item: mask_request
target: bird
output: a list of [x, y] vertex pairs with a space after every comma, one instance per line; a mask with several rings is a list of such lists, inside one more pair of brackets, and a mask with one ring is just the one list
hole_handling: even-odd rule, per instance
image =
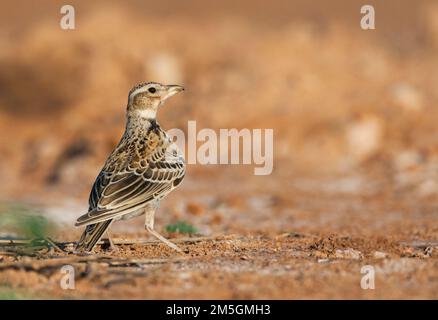
[[157, 121], [157, 112], [167, 99], [185, 90], [181, 85], [165, 85], [155, 82], [144, 82], [133, 87], [128, 95], [125, 130], [119, 142], [107, 159], [92, 187], [89, 198], [89, 208], [87, 213], [80, 216], [76, 221], [75, 226], [86, 226], [75, 248], [77, 252], [91, 252], [106, 231], [111, 248], [117, 250], [109, 234], [109, 229], [113, 222], [132, 218], [145, 214], [145, 230], [176, 251], [181, 252], [181, 249], [154, 230], [154, 218], [161, 201], [172, 191], [180, 185], [185, 175], [185, 160], [177, 145], [162, 128]]

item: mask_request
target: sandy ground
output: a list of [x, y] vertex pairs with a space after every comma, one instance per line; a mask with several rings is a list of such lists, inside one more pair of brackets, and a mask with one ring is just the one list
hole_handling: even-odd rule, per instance
[[[271, 299], [335, 299], [400, 299], [438, 298], [438, 252], [436, 208], [435, 200], [420, 205], [417, 200], [390, 191], [380, 192], [379, 200], [368, 200], [359, 186], [351, 187], [357, 177], [324, 180], [307, 179], [296, 184], [292, 193], [277, 191], [275, 198], [254, 189], [254, 182], [247, 185], [250, 190], [242, 190], [249, 198], [236, 193], [231, 197], [228, 191], [206, 202], [190, 203], [178, 218], [200, 227], [199, 233], [191, 236], [165, 233], [163, 225], [177, 219], [172, 212], [172, 206], [190, 197], [190, 191], [182, 189], [183, 195], [172, 198], [157, 217], [158, 229], [178, 244], [184, 252], [179, 254], [147, 237], [143, 231], [141, 218], [117, 225], [113, 235], [116, 243], [133, 242], [118, 245], [118, 252], [108, 251], [106, 242], [98, 246], [95, 255], [79, 257], [73, 254], [63, 254], [43, 249], [33, 256], [0, 252], [0, 282], [5, 291], [13, 291], [15, 297], [108, 299], [112, 298], [145, 299]], [[60, 281], [64, 275], [61, 271], [62, 265], [73, 265], [75, 272], [76, 286], [74, 290], [61, 290]], [[362, 270], [363, 266], [371, 266], [375, 273], [374, 289], [361, 289]], [[75, 241], [81, 231], [66, 227], [53, 238]], [[312, 186], [312, 192], [304, 190], [308, 185]]]
[[[284, 234], [275, 236], [225, 236], [193, 243], [189, 242], [180, 245], [188, 253], [176, 255], [160, 245], [122, 245], [119, 253], [94, 256], [98, 261], [81, 262], [78, 258], [75, 262], [54, 258], [47, 260], [20, 259], [22, 270], [1, 266], [1, 282], [9, 284], [21, 294], [34, 298], [140, 299], [268, 299], [341, 298], [345, 299], [380, 298], [437, 298], [436, 283], [437, 254], [427, 252], [423, 246], [417, 247], [410, 244], [403, 245], [388, 237], [369, 238], [332, 235], [324, 237], [295, 234]], [[59, 283], [62, 276], [58, 267], [64, 264], [74, 265], [76, 272], [76, 288], [72, 290], [62, 290]], [[376, 268], [375, 290], [361, 290], [361, 269], [366, 264]], [[50, 262], [58, 266], [44, 266]]]
[[[376, 298], [380, 299], [437, 298], [437, 243], [410, 242], [406, 243], [395, 240], [391, 237], [353, 237], [336, 235], [320, 236], [291, 233], [282, 235], [222, 236], [200, 241], [179, 243], [185, 254], [176, 254], [161, 245], [121, 245], [117, 254], [100, 252], [90, 259], [50, 257], [42, 255], [39, 259], [25, 258], [18, 259], [2, 255], [0, 281], [4, 287], [2, 295], [13, 290], [18, 297], [34, 298], [127, 299], [327, 299], [361, 299]], [[64, 275], [59, 269], [64, 265], [73, 265], [76, 281], [74, 290], [61, 290], [60, 280]], [[361, 269], [366, 265], [375, 269], [375, 289], [361, 290]]]

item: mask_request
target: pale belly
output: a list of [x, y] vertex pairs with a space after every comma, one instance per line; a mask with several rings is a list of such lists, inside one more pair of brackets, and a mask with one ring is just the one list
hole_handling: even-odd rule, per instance
[[139, 209], [137, 209], [137, 210], [130, 213], [128, 213], [122, 216], [115, 219], [115, 221], [124, 220], [129, 220], [129, 219], [143, 215], [145, 213], [145, 209], [143, 208]]
[[145, 214], [145, 211], [151, 210], [154, 212], [159, 206], [159, 202], [158, 200], [154, 200], [154, 201], [148, 203], [143, 207], [131, 212], [125, 214], [121, 216], [114, 219], [114, 221], [124, 220], [128, 220], [142, 215]]

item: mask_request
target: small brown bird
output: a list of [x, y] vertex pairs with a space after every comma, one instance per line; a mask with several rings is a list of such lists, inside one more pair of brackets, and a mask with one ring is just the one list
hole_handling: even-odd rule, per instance
[[[183, 86], [173, 85], [164, 85], [152, 82], [138, 84], [130, 91], [128, 96], [126, 129], [119, 143], [107, 159], [92, 188], [89, 198], [89, 211], [77, 219], [76, 226], [87, 225], [76, 247], [76, 251], [91, 251], [114, 221], [127, 219], [145, 214], [145, 227], [150, 233], [175, 250], [181, 251], [178, 247], [154, 230], [154, 215], [162, 199], [181, 183], [185, 174], [185, 165], [183, 157], [177, 146], [160, 126], [156, 120], [157, 109], [170, 97], [184, 90]], [[111, 240], [108, 234], [111, 247], [115, 248]]]

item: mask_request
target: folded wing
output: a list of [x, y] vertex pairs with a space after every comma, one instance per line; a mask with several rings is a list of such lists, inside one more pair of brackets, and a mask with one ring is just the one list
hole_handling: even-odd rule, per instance
[[90, 205], [90, 211], [77, 219], [76, 226], [86, 225], [112, 219], [141, 208], [150, 201], [159, 200], [166, 196], [172, 189], [178, 185], [184, 176], [185, 172], [185, 168], [184, 161], [176, 146], [172, 144], [166, 148], [158, 148], [146, 159], [139, 158], [138, 161], [127, 162], [126, 165], [112, 170], [110, 165], [106, 165], [96, 179], [91, 192], [89, 201]]

